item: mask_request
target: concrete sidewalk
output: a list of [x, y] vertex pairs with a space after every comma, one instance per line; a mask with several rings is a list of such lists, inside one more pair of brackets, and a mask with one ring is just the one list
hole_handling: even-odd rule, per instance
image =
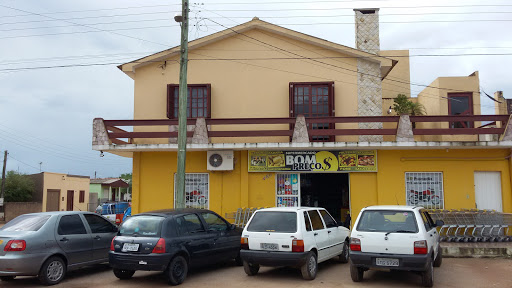
[[494, 257], [501, 257], [512, 258], [512, 242], [478, 242], [474, 243], [456, 242], [441, 242], [441, 246], [443, 250], [443, 257], [464, 258], [471, 258]]

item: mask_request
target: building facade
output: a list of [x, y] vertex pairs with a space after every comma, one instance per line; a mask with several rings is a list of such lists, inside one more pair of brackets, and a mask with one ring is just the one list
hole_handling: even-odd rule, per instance
[[[347, 214], [357, 215], [362, 207], [378, 204], [407, 204], [439, 209], [477, 208], [512, 212], [511, 167], [511, 135], [507, 134], [508, 115], [480, 115], [478, 71], [466, 77], [438, 78], [413, 100], [423, 104], [428, 116], [388, 115], [388, 108], [398, 94], [410, 95], [410, 73], [408, 51], [381, 51], [379, 46], [378, 9], [355, 10], [356, 32], [356, 48], [347, 47], [277, 26], [257, 19], [190, 42], [188, 77], [188, 134], [185, 201], [187, 206], [209, 208], [223, 215], [244, 207], [300, 206], [324, 206], [337, 220], [344, 220]], [[135, 81], [134, 120], [113, 120], [95, 119], [93, 125], [93, 149], [133, 158], [132, 206], [135, 213], [175, 207], [175, 179], [177, 163], [177, 132], [179, 60], [180, 46], [119, 66], [121, 70]], [[492, 127], [482, 125], [490, 120], [500, 124]], [[133, 132], [124, 131], [124, 126], [133, 126]]]

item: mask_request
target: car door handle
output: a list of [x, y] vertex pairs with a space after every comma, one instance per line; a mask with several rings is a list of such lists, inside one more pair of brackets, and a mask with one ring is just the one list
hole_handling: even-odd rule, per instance
[[333, 231], [329, 230], [328, 233], [331, 233]]
[[314, 233], [314, 236], [317, 236], [318, 234], [319, 233]]
[[59, 240], [62, 242], [66, 242], [70, 240], [69, 239], [65, 237]]
[[95, 238], [94, 236], [94, 240], [100, 240], [101, 238], [98, 234]]

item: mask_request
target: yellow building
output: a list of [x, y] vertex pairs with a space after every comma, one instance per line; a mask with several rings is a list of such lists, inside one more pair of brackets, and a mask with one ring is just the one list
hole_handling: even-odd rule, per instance
[[[471, 208], [494, 209], [512, 213], [510, 138], [505, 131], [508, 121], [508, 115], [480, 115], [478, 72], [466, 77], [439, 78], [414, 100], [426, 105], [428, 116], [388, 115], [388, 108], [398, 94], [410, 95], [410, 75], [408, 51], [379, 51], [378, 9], [355, 9], [356, 48], [348, 47], [277, 26], [257, 19], [189, 43], [188, 84], [188, 133], [185, 201], [187, 206], [208, 208], [224, 215], [242, 207], [292, 206], [324, 206], [335, 218], [343, 220], [348, 211], [355, 217], [363, 206], [378, 204], [408, 204], [440, 209]], [[175, 177], [177, 162], [177, 130], [179, 66], [180, 47], [175, 47], [118, 67], [135, 81], [134, 120], [111, 120], [95, 119], [93, 125], [93, 149], [133, 158], [132, 206], [134, 213], [175, 207]], [[503, 125], [496, 128], [477, 128], [485, 121], [497, 121]], [[133, 132], [128, 132], [123, 126], [133, 126]]]
[[42, 212], [53, 211], [88, 211], [89, 193], [89, 188], [90, 178], [87, 176], [72, 175], [59, 173], [43, 172], [42, 173], [29, 175], [35, 182], [36, 190], [33, 196], [33, 200], [42, 204], [41, 210]]

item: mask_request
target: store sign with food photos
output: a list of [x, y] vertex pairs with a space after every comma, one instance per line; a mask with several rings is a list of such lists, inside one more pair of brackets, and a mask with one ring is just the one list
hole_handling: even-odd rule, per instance
[[315, 172], [319, 173], [326, 172], [377, 172], [377, 152], [374, 150], [342, 150], [340, 151], [249, 151], [249, 172]]

